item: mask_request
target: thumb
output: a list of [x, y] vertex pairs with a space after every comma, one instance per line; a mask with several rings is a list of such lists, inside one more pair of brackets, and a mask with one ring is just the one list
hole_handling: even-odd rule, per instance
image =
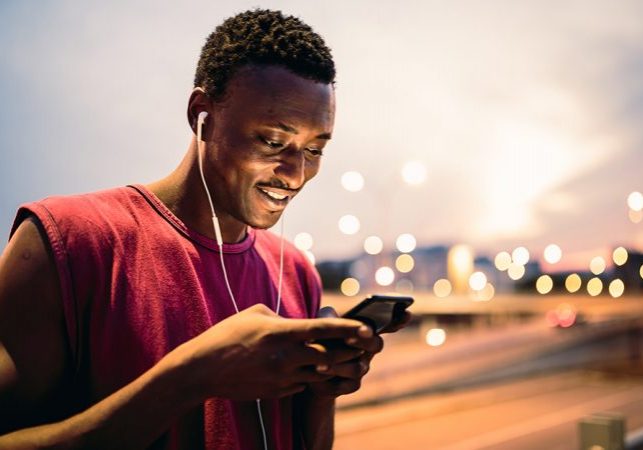
[[317, 314], [317, 318], [334, 318], [339, 317], [339, 316], [336, 311], [332, 306], [325, 306], [320, 309]]

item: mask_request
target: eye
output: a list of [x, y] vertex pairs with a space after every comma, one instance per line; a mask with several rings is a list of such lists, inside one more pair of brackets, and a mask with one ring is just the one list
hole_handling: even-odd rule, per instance
[[312, 147], [308, 147], [307, 146], [306, 151], [313, 156], [318, 157], [323, 155], [323, 150], [321, 149], [316, 148]]
[[260, 137], [261, 140], [264, 144], [272, 149], [281, 149], [285, 146], [284, 145], [283, 143], [278, 141]]

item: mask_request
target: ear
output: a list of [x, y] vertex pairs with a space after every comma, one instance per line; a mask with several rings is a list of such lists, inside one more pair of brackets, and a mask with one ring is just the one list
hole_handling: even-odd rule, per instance
[[212, 130], [213, 118], [211, 110], [211, 102], [204, 90], [200, 87], [195, 87], [192, 92], [189, 99], [187, 111], [187, 115], [188, 123], [195, 136], [197, 132], [196, 128], [198, 116], [200, 112], [204, 111], [208, 112], [208, 116], [205, 122], [202, 133], [205, 140], [209, 140], [209, 132]]

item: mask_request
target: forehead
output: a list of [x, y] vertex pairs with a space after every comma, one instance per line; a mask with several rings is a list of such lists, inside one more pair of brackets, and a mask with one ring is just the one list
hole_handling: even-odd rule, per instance
[[287, 121], [289, 125], [295, 125], [317, 129], [322, 129], [328, 132], [332, 130], [335, 108], [335, 95], [333, 85], [317, 82], [297, 75], [285, 68], [277, 66], [257, 66], [253, 65], [241, 68], [230, 80], [226, 89], [226, 93], [221, 105], [231, 115], [238, 119], [240, 115], [249, 120], [266, 121]]

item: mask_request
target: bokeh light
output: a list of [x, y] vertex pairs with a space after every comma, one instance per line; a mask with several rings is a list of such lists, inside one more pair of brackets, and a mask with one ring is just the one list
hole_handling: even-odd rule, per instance
[[474, 292], [474, 297], [472, 298], [476, 301], [489, 301], [493, 298], [495, 294], [495, 290], [494, 286], [490, 283], [486, 283], [486, 285], [481, 290]]
[[495, 267], [500, 271], [504, 271], [508, 269], [512, 261], [511, 256], [508, 252], [504, 251], [498, 253], [495, 257], [494, 262]]
[[489, 301], [490, 300], [494, 297], [495, 293], [495, 289], [494, 287], [491, 283], [487, 283], [485, 287], [480, 293], [481, 295], [481, 300], [485, 301]]
[[402, 253], [410, 253], [415, 249], [416, 245], [416, 239], [411, 233], [405, 233], [398, 236], [396, 240], [396, 248]]
[[551, 310], [546, 313], [546, 321], [547, 325], [551, 327], [555, 327], [558, 326], [558, 318], [557, 314], [555, 310]]
[[643, 210], [639, 211], [629, 210], [628, 212], [628, 216], [631, 222], [637, 224], [643, 221]]
[[572, 305], [565, 303], [558, 305], [556, 311], [557, 321], [560, 326], [564, 328], [570, 327], [576, 322], [577, 313], [575, 309]]
[[575, 273], [574, 273], [567, 276], [565, 282], [565, 286], [568, 292], [573, 293], [577, 292], [580, 289], [582, 285], [582, 281], [579, 275]]
[[306, 232], [299, 232], [294, 238], [294, 245], [299, 249], [303, 251], [310, 250], [314, 243], [312, 236]]
[[635, 192], [630, 193], [627, 199], [627, 203], [630, 209], [634, 211], [639, 211], [643, 210], [643, 194], [637, 191], [633, 191]]
[[434, 328], [427, 331], [426, 336], [426, 343], [430, 346], [436, 347], [444, 344], [446, 340], [446, 333], [444, 329], [438, 328]]
[[395, 278], [394, 270], [387, 266], [384, 266], [377, 269], [375, 276], [376, 283], [382, 286], [388, 286], [392, 284]]
[[316, 260], [315, 255], [309, 250], [305, 250], [304, 253], [304, 254], [313, 266], [314, 264], [315, 266]]
[[477, 271], [472, 274], [469, 278], [469, 285], [472, 290], [477, 291], [481, 291], [485, 287], [487, 283], [487, 279], [486, 275], [482, 272]]
[[345, 189], [350, 192], [357, 192], [361, 190], [364, 186], [364, 177], [359, 172], [355, 171], [347, 171], [342, 175], [341, 179], [341, 183], [344, 188]]
[[554, 264], [560, 261], [562, 256], [562, 250], [558, 245], [554, 244], [550, 244], [545, 248], [544, 253], [544, 257], [545, 261], [551, 264]]
[[433, 291], [436, 296], [440, 298], [446, 297], [450, 295], [452, 291], [452, 287], [450, 282], [446, 279], [439, 279], [434, 283], [433, 287]]
[[617, 266], [621, 266], [625, 264], [627, 261], [628, 257], [628, 253], [626, 249], [622, 247], [617, 247], [613, 252], [613, 261]]
[[525, 272], [525, 268], [524, 265], [521, 265], [513, 263], [509, 266], [507, 273], [508, 271], [508, 275], [512, 280], [516, 281], [520, 279], [524, 276]]
[[352, 235], [358, 232], [360, 228], [360, 222], [358, 218], [353, 215], [345, 215], [340, 218], [338, 224], [339, 228], [341, 232], [348, 235]]
[[606, 267], [606, 263], [603, 257], [599, 256], [595, 256], [591, 261], [589, 266], [591, 271], [594, 275], [598, 275], [604, 272], [604, 271]]
[[371, 255], [376, 255], [380, 253], [383, 249], [383, 243], [382, 239], [377, 236], [370, 236], [365, 239], [364, 244], [364, 248], [365, 252]]
[[400, 279], [396, 284], [396, 291], [400, 293], [412, 293], [414, 289], [414, 286], [411, 280], [405, 279]]
[[587, 292], [588, 292], [590, 296], [597, 296], [601, 293], [603, 289], [603, 284], [599, 277], [594, 277], [589, 280], [587, 286]]
[[623, 295], [625, 288], [624, 282], [623, 281], [619, 279], [615, 279], [610, 282], [608, 289], [610, 294], [613, 298], [617, 298]]
[[512, 255], [512, 260], [514, 264], [520, 265], [524, 266], [529, 261], [530, 255], [528, 250], [524, 247], [518, 247], [513, 250]]
[[553, 282], [552, 278], [548, 275], [542, 275], [537, 279], [536, 284], [536, 290], [541, 294], [546, 294], [550, 292], [552, 290], [553, 286]]
[[403, 254], [398, 256], [395, 262], [396, 269], [402, 273], [407, 273], [413, 270], [415, 262], [412, 256], [408, 254]]
[[354, 296], [358, 294], [360, 290], [360, 284], [358, 280], [354, 278], [347, 278], [342, 281], [340, 288], [343, 295], [348, 296]]
[[640, 277], [643, 279], [643, 264], [642, 264], [639, 270]]
[[409, 161], [403, 166], [401, 174], [404, 182], [410, 185], [419, 185], [423, 183], [426, 179], [426, 169], [423, 163], [416, 161]]

